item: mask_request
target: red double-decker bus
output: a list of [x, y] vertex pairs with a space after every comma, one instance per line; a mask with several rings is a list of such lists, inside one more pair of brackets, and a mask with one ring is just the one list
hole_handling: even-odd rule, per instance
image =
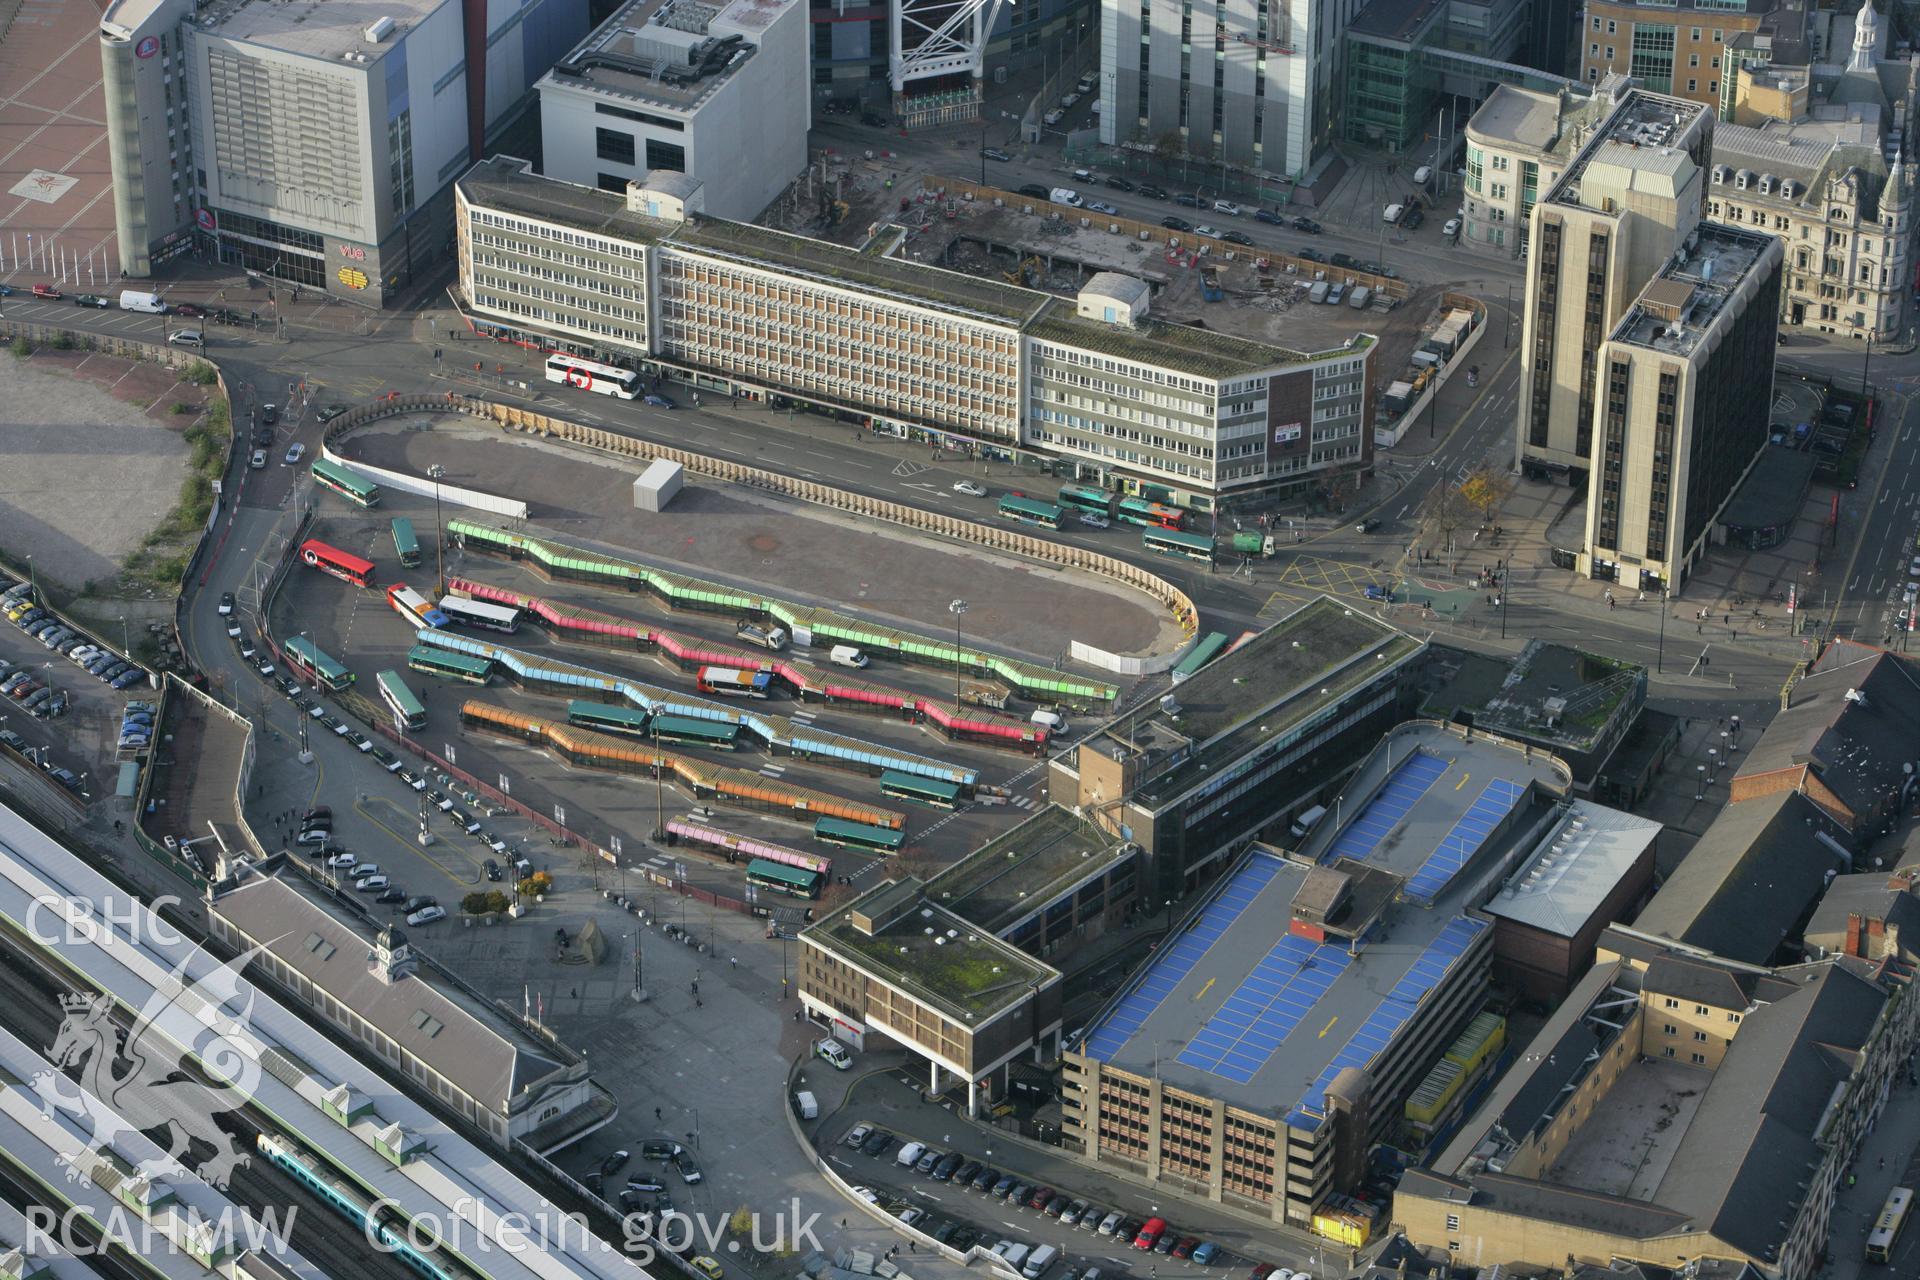
[[317, 540], [308, 540], [300, 547], [300, 557], [306, 564], [357, 586], [370, 587], [375, 584], [375, 566], [369, 561], [342, 551]]

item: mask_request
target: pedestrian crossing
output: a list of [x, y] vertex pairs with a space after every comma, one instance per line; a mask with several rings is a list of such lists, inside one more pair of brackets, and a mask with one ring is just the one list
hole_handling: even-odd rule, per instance
[[779, 779], [785, 771], [785, 767], [775, 763], [768, 763], [757, 770], [760, 775], [773, 779]]

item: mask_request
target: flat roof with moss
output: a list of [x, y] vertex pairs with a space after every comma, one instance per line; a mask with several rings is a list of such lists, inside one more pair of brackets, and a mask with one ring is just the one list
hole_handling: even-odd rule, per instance
[[1284, 735], [1321, 710], [1394, 669], [1423, 649], [1425, 643], [1363, 612], [1322, 595], [1169, 690], [1178, 710], [1170, 715], [1154, 700], [1113, 721], [1098, 739], [1082, 743], [1080, 750], [1165, 752], [1169, 766], [1149, 775], [1137, 791], [1136, 800], [1150, 808], [1163, 804], [1276, 736]]
[[1358, 334], [1349, 345], [1318, 352], [1305, 352], [1268, 344], [1197, 326], [1149, 320], [1136, 330], [1079, 316], [1070, 300], [1056, 303], [1043, 317], [1028, 327], [1030, 337], [1091, 350], [1155, 367], [1168, 367], [1200, 377], [1233, 378], [1339, 356], [1362, 357], [1376, 340], [1370, 335]]
[[884, 882], [802, 932], [801, 938], [956, 1022], [975, 1030], [1024, 1001], [1030, 992], [1059, 981], [1059, 972], [925, 896], [926, 884], [912, 877]]
[[1036, 315], [1051, 301], [1051, 295], [900, 258], [894, 258], [767, 227], [697, 215], [673, 231], [672, 243], [692, 251], [705, 250], [737, 258], [748, 266], [780, 270], [893, 297], [912, 305], [945, 310], [1017, 326]]
[[925, 886], [926, 897], [993, 934], [1002, 935], [1033, 912], [1046, 907], [1090, 878], [1130, 856], [1137, 847], [1106, 833], [1063, 807], [1048, 804], [1016, 827], [933, 877]]

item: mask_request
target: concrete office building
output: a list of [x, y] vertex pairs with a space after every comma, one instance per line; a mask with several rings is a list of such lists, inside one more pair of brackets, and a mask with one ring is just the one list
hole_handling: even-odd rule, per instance
[[1768, 443], [1781, 269], [1781, 242], [1771, 234], [1702, 222], [1615, 327], [1600, 353], [1586, 541], [1579, 568], [1589, 576], [1652, 592], [1680, 588], [1705, 550], [1717, 518]]
[[1338, 809], [1291, 854], [1257, 843], [1174, 926], [1167, 940], [1102, 1010], [1081, 1040], [1067, 1046], [1063, 1092], [1065, 1147], [1087, 1161], [1193, 1196], [1223, 1202], [1305, 1229], [1333, 1196], [1356, 1187], [1374, 1144], [1396, 1133], [1406, 1098], [1477, 1012], [1488, 990], [1494, 928], [1474, 909], [1533, 843], [1527, 837], [1567, 795], [1570, 778], [1552, 757], [1493, 737], [1433, 722], [1412, 722], [1390, 731], [1337, 802]]
[[1129, 493], [1203, 510], [1243, 492], [1303, 489], [1370, 466], [1374, 339], [1365, 334], [1327, 352], [1298, 352], [1156, 319], [1143, 283], [1107, 272], [1093, 278], [1074, 301], [899, 258], [905, 234], [887, 227], [859, 250], [703, 214], [704, 188], [690, 174], [656, 174], [621, 195], [535, 176], [524, 161], [498, 156], [470, 170], [458, 183], [460, 284], [480, 323], [499, 332], [526, 333], [580, 352], [684, 376], [717, 393], [800, 402], [878, 431], [1010, 461], [1071, 461], [1077, 475]]
[[936, 1088], [964, 1078], [971, 1108], [1003, 1097], [1022, 1058], [1045, 1062], [1058, 1052], [1059, 975], [1045, 959], [1094, 939], [1138, 915], [1141, 850], [1057, 806], [1050, 805], [931, 878], [890, 880], [800, 934], [799, 996], [813, 1018], [853, 1045], [873, 1048], [867, 1036], [880, 1034], [927, 1061]]
[[1140, 4], [1109, 0], [1101, 6], [1100, 90], [1105, 106], [1100, 118], [1100, 139], [1103, 144], [1154, 143], [1170, 134], [1182, 139], [1190, 154], [1273, 175], [1302, 178], [1333, 140], [1336, 68], [1343, 31], [1365, 7], [1365, 0], [1300, 0], [1273, 6], [1265, 0], [1230, 0], [1218, 5], [1191, 5], [1179, 0], [1153, 0]]
[[907, 877], [883, 881], [803, 931], [799, 937], [798, 991], [807, 1015], [856, 1048], [881, 1047], [868, 1039], [874, 1035], [917, 1055], [928, 1065], [928, 1093], [942, 1094], [955, 1079], [965, 1082], [968, 1114], [978, 1114], [981, 1102], [1004, 1089], [1006, 1069], [1024, 1056], [1038, 1062], [1057, 1050], [1061, 1027], [1061, 973], [930, 898], [925, 882]]
[[558, 179], [625, 195], [628, 183], [654, 172], [683, 171], [702, 183], [706, 213], [745, 222], [756, 218], [806, 165], [811, 96], [808, 91], [807, 11], [801, 0], [725, 0], [717, 5], [688, 0], [630, 0], [538, 82], [544, 173]]
[[[1779, 1280], [1805, 1280], [1822, 1272], [1837, 1191], [1914, 1048], [1917, 1003], [1894, 973], [1851, 957], [1772, 970], [1720, 959], [1616, 926], [1598, 941], [1601, 957], [1448, 1146], [1423, 1169], [1408, 1171], [1395, 1195], [1394, 1216], [1412, 1244], [1459, 1267], [1534, 1271], [1562, 1265], [1640, 1263], [1679, 1273], [1699, 1257], [1750, 1265]], [[1835, 1248], [1860, 1248], [1850, 1223]]]
[[212, 250], [221, 263], [376, 307], [450, 250], [451, 182], [483, 148], [486, 136], [523, 106], [533, 79], [585, 32], [585, 0], [541, 0], [530, 7], [479, 0], [325, 0], [299, 7], [256, 0], [113, 0], [99, 27], [121, 271], [131, 277], [148, 277], [156, 263], [195, 248]]
[[1382, 732], [1404, 717], [1425, 642], [1323, 596], [1305, 605], [1173, 688], [1166, 696], [1131, 709], [1049, 762], [1049, 799], [1080, 812], [1111, 833], [1125, 833], [1145, 851], [1142, 897], [1150, 906], [1179, 898], [1247, 838], [1328, 798], [1346, 770], [1358, 764]]
[[1518, 463], [1527, 475], [1584, 484], [1591, 463], [1599, 351], [1603, 342], [1643, 288], [1694, 229], [1702, 217], [1704, 175], [1713, 132], [1713, 114], [1700, 104], [1635, 89], [1624, 94], [1533, 209], [1525, 296], [1517, 440]]
[[1790, 24], [1805, 21], [1805, 9], [1801, 0], [1585, 0], [1583, 20], [1579, 25], [1582, 79], [1595, 84], [1609, 73], [1635, 76], [1648, 90], [1685, 98], [1711, 108], [1718, 108], [1729, 43], [1739, 38], [1778, 29], [1783, 16]]
[[1470, 251], [1496, 257], [1517, 257], [1526, 243], [1532, 211], [1541, 194], [1552, 188], [1595, 125], [1609, 113], [1630, 84], [1624, 77], [1610, 77], [1590, 92], [1568, 90], [1551, 93], [1510, 85], [1495, 86], [1470, 119], [1466, 130], [1466, 167], [1460, 244]]

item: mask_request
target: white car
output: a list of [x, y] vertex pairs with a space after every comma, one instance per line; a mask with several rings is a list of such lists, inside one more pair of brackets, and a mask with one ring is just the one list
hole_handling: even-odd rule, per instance
[[872, 1133], [872, 1125], [867, 1122], [860, 1122], [845, 1134], [842, 1141], [844, 1145], [858, 1149]]
[[851, 1187], [851, 1193], [866, 1203], [873, 1204], [877, 1203], [879, 1198], [877, 1193], [870, 1187], [861, 1185]]
[[1447, 220], [1443, 226], [1443, 234], [1450, 240], [1457, 239], [1461, 230], [1461, 220], [1456, 217]]
[[1241, 212], [1241, 207], [1232, 201], [1221, 199], [1214, 201], [1212, 205], [1213, 211], [1231, 216], [1239, 216]]
[[1110, 521], [1107, 516], [1091, 511], [1081, 511], [1076, 518], [1083, 525], [1093, 528], [1104, 529], [1110, 527]]
[[985, 487], [973, 481], [967, 480], [961, 480], [953, 483], [952, 488], [954, 492], [973, 497], [986, 497], [988, 492]]
[[1218, 229], [1208, 224], [1201, 224], [1193, 228], [1193, 233], [1197, 235], [1217, 238], [1221, 234]]
[[352, 866], [358, 861], [357, 855], [343, 852], [332, 856], [327, 859], [326, 865], [330, 868], [339, 869]]
[[297, 464], [304, 455], [304, 443], [296, 442], [289, 447], [284, 456], [284, 464], [289, 466]]
[[447, 912], [438, 905], [430, 905], [408, 914], [405, 918], [407, 925], [419, 926], [432, 923], [446, 918]]
[[1909, 572], [1910, 576], [1916, 577], [1920, 577], [1920, 556], [1916, 556], [1910, 561]]

